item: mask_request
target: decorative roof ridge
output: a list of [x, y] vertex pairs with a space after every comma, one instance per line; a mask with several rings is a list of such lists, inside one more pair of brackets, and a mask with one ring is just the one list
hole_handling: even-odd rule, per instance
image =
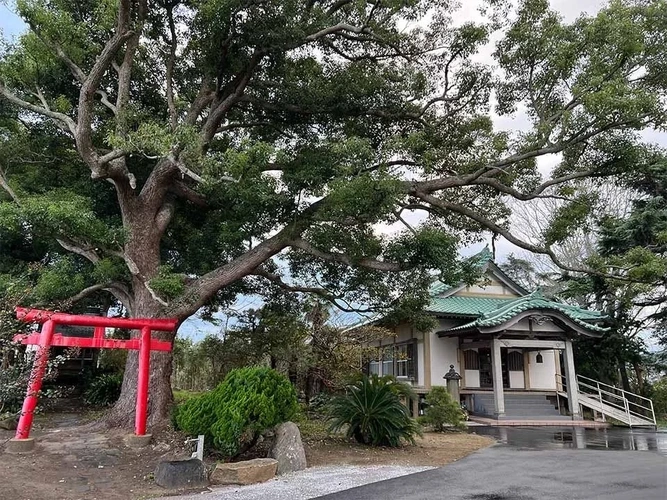
[[[584, 319], [573, 317], [571, 313], [576, 313], [595, 317], [601, 319], [606, 317], [598, 311], [593, 311], [562, 303], [562, 302], [546, 298], [540, 288], [538, 288], [530, 294], [516, 298], [501, 306], [486, 313], [481, 315], [478, 319], [480, 323], [495, 317], [501, 317], [508, 312], [525, 305], [529, 305], [529, 308], [539, 309], [540, 308], [553, 309], [562, 312], [575, 321], [589, 325]], [[586, 318], [590, 320], [595, 318]]]

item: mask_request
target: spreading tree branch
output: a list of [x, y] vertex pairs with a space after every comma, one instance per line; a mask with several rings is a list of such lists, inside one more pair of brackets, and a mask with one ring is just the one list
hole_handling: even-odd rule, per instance
[[378, 260], [368, 258], [354, 259], [346, 254], [338, 252], [326, 252], [316, 247], [309, 242], [300, 237], [292, 240], [290, 245], [318, 258], [328, 262], [334, 262], [343, 264], [349, 266], [359, 266], [379, 271], [392, 272], [399, 272], [407, 269], [403, 264]]
[[290, 284], [286, 283], [278, 274], [268, 272], [262, 269], [257, 269], [251, 274], [253, 275], [265, 278], [280, 288], [289, 292], [296, 293], [305, 293], [317, 295], [323, 298], [342, 312], [369, 312], [370, 310], [366, 308], [355, 308], [348, 305], [346, 306], [342, 304], [343, 298], [335, 295], [330, 291], [322, 287], [312, 287]]
[[0, 166], [0, 187], [4, 189], [9, 195], [16, 204], [20, 206], [21, 204], [19, 198], [8, 183], [7, 179], [4, 172]]
[[132, 310], [133, 302], [131, 295], [126, 285], [120, 282], [111, 281], [113, 282], [101, 284], [96, 284], [85, 288], [75, 295], [65, 300], [65, 302], [69, 304], [73, 304], [99, 291], [105, 291], [110, 293], [126, 307], [130, 311]]
[[80, 244], [70, 239], [60, 237], [55, 239], [64, 249], [82, 256], [94, 264], [99, 262], [101, 259], [97, 253], [95, 247], [89, 244], [85, 245]]
[[168, 42], [169, 48], [169, 54], [166, 65], [166, 91], [167, 101], [170, 119], [170, 123], [172, 130], [175, 130], [177, 126], [177, 113], [174, 100], [173, 80], [173, 76], [176, 59], [177, 38], [173, 12], [174, 4], [167, 4], [167, 17], [170, 33], [170, 38]]
[[4, 96], [8, 101], [22, 108], [35, 113], [52, 119], [65, 125], [70, 132], [74, 135], [76, 135], [76, 126], [74, 121], [68, 116], [62, 113], [56, 112], [44, 107], [33, 104], [20, 98], [7, 89], [3, 83], [0, 83], [0, 95]]

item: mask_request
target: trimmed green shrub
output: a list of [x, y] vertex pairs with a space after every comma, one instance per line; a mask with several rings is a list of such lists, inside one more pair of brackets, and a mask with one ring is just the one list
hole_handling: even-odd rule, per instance
[[378, 377], [374, 375], [370, 377], [364, 375], [356, 382], [348, 386], [344, 395], [333, 398], [329, 406], [329, 417], [332, 421], [330, 431], [339, 431], [345, 428], [347, 437], [353, 437], [357, 442], [368, 445], [397, 447], [401, 445], [401, 441], [405, 440], [414, 444], [414, 437], [422, 434], [419, 424], [410, 417], [409, 409], [401, 401], [401, 395], [409, 394], [408, 387], [404, 384], [399, 383], [391, 377]]
[[424, 415], [421, 419], [422, 423], [432, 426], [435, 431], [440, 432], [444, 430], [447, 425], [450, 425], [459, 428], [463, 426], [463, 416], [460, 405], [452, 399], [445, 387], [435, 385], [425, 397], [426, 407], [424, 411]]
[[123, 377], [123, 373], [105, 373], [93, 378], [84, 393], [84, 400], [87, 404], [95, 406], [109, 406], [116, 402], [120, 396]]
[[174, 418], [178, 428], [192, 435], [205, 434], [207, 443], [227, 457], [236, 457], [254, 446], [261, 433], [279, 424], [293, 419], [299, 408], [295, 391], [289, 380], [274, 370], [263, 367], [247, 367], [230, 371], [224, 380], [212, 391], [193, 397], [177, 408]]

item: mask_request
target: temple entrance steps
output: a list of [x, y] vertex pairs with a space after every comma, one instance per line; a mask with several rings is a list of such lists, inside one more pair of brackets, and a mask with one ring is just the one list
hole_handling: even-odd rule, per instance
[[[548, 419], [552, 420], [569, 419], [568, 417], [561, 415], [556, 406], [555, 401], [549, 399], [549, 397], [542, 394], [520, 393], [510, 393], [506, 392], [504, 395], [505, 405], [505, 417], [517, 420], [524, 419], [531, 420], [536, 419]], [[471, 409], [474, 414], [485, 416], [495, 416], [495, 406], [493, 393], [477, 393], [472, 395], [473, 404]]]

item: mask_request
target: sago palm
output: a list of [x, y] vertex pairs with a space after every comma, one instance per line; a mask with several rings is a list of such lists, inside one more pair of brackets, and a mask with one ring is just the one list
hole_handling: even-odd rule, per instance
[[377, 446], [388, 446], [395, 447], [400, 446], [402, 439], [414, 444], [414, 437], [421, 434], [420, 426], [410, 417], [408, 408], [401, 402], [400, 395], [411, 394], [407, 389], [390, 377], [380, 378], [374, 375], [370, 377], [364, 376], [346, 388], [346, 393], [333, 399], [329, 408], [331, 423], [330, 430], [337, 431], [346, 428], [347, 437], [353, 437], [357, 442]]

